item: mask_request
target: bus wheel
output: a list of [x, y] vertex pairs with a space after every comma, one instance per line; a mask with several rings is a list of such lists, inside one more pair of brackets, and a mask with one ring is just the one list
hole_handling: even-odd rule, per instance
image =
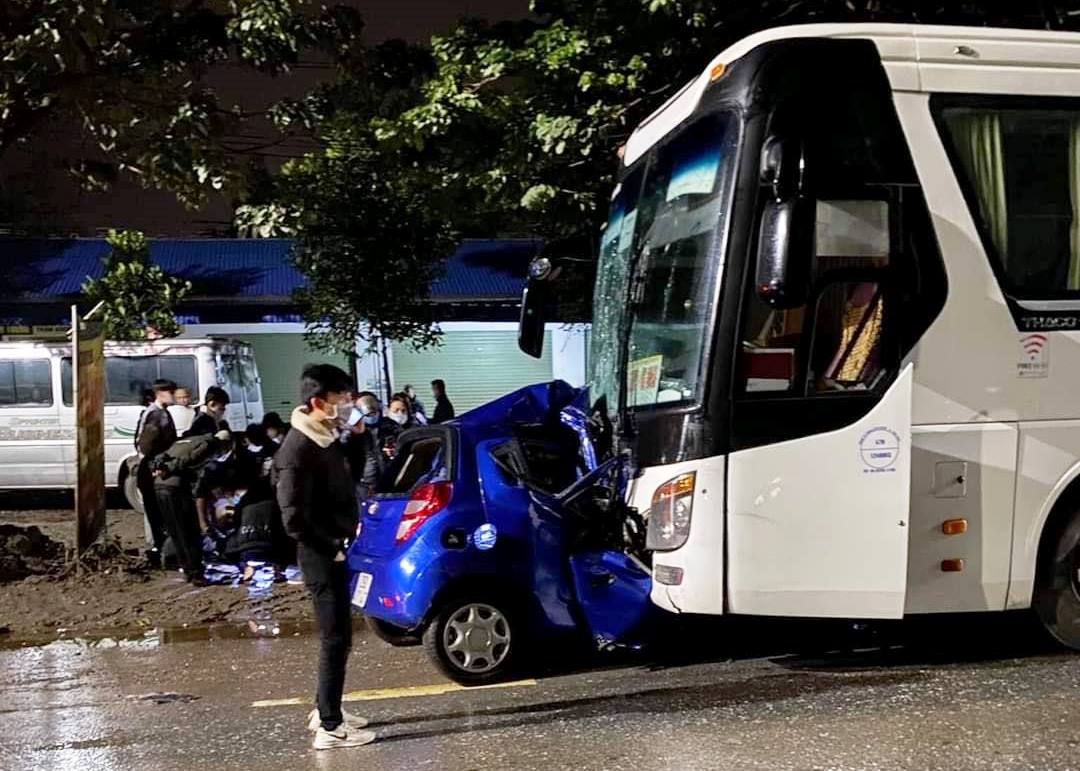
[[1049, 633], [1062, 644], [1073, 649], [1080, 650], [1080, 512], [1077, 512], [1060, 534], [1040, 563], [1034, 599], [1034, 608], [1040, 620]]

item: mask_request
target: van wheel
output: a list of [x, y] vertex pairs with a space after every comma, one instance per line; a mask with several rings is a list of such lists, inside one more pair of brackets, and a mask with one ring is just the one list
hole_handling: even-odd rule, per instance
[[138, 488], [137, 479], [137, 475], [128, 473], [123, 480], [122, 487], [124, 496], [128, 503], [134, 511], [141, 515], [145, 515], [145, 509], [143, 503], [141, 491]]
[[420, 645], [422, 641], [422, 637], [418, 632], [406, 630], [381, 620], [365, 616], [365, 620], [377, 638], [396, 647], [408, 647]]
[[480, 685], [503, 680], [511, 673], [517, 653], [523, 642], [516, 609], [503, 597], [477, 592], [456, 596], [442, 606], [424, 632], [423, 643], [430, 657], [449, 678], [463, 685]]
[[1062, 644], [1073, 649], [1080, 650], [1080, 512], [1077, 512], [1045, 554], [1040, 564], [1034, 596], [1034, 608], [1040, 620], [1049, 633]]

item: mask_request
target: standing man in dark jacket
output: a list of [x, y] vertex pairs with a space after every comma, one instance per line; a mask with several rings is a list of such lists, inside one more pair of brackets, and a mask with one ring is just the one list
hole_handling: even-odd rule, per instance
[[150, 389], [153, 399], [140, 415], [136, 431], [135, 447], [139, 454], [139, 463], [136, 469], [136, 483], [141, 496], [148, 531], [147, 558], [152, 567], [161, 567], [161, 552], [167, 533], [157, 501], [151, 465], [155, 458], [172, 446], [178, 437], [169, 409], [174, 403], [177, 384], [172, 381], [160, 379], [155, 381]]
[[436, 424], [448, 421], [454, 419], [455, 415], [454, 407], [447, 397], [445, 382], [441, 379], [436, 379], [431, 382], [432, 391], [435, 402], [435, 408], [430, 422]]
[[352, 408], [351, 379], [344, 371], [331, 365], [310, 365], [304, 369], [301, 384], [302, 405], [292, 412], [291, 429], [275, 456], [273, 465], [279, 503], [286, 532], [299, 543], [298, 557], [305, 583], [311, 595], [320, 632], [321, 646], [316, 709], [309, 716], [308, 728], [315, 732], [313, 747], [318, 750], [360, 746], [375, 741], [375, 732], [365, 731], [367, 720], [341, 710], [348, 656], [352, 640], [352, 622], [346, 559], [347, 540], [355, 536], [358, 520], [358, 504], [345, 448], [335, 427], [340, 415], [348, 415]]
[[211, 435], [222, 429], [230, 428], [225, 422], [226, 409], [230, 402], [230, 398], [225, 390], [217, 386], [212, 386], [207, 389], [202, 407], [192, 422], [190, 427], [184, 435], [185, 438], [203, 435]]

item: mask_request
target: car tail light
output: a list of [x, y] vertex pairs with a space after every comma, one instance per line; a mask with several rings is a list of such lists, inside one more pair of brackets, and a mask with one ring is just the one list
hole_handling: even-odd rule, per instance
[[410, 539], [421, 525], [433, 516], [444, 510], [449, 503], [452, 495], [452, 485], [448, 482], [438, 482], [421, 485], [412, 495], [406, 507], [396, 533], [395, 543], [400, 544]]
[[679, 476], [659, 486], [653, 496], [649, 513], [646, 545], [648, 549], [661, 551], [677, 549], [686, 542], [689, 532], [696, 481], [696, 473], [690, 472]]

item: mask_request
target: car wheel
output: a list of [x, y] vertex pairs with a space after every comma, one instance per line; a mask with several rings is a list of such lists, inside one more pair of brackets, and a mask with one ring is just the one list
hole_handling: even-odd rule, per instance
[[145, 515], [145, 509], [143, 503], [141, 491], [139, 490], [137, 480], [137, 475], [128, 473], [123, 480], [123, 494], [131, 508], [141, 515]]
[[377, 638], [396, 647], [407, 647], [420, 645], [422, 641], [420, 633], [403, 629], [381, 620], [365, 616], [366, 622]]
[[443, 605], [425, 630], [423, 640], [426, 650], [436, 664], [451, 679], [464, 685], [479, 685], [503, 680], [510, 674], [523, 641], [516, 611], [504, 598], [475, 593], [459, 596]]
[[1076, 512], [1071, 521], [1061, 532], [1044, 556], [1039, 568], [1033, 603], [1036, 613], [1046, 630], [1058, 641], [1069, 648], [1080, 650], [1080, 512]]

